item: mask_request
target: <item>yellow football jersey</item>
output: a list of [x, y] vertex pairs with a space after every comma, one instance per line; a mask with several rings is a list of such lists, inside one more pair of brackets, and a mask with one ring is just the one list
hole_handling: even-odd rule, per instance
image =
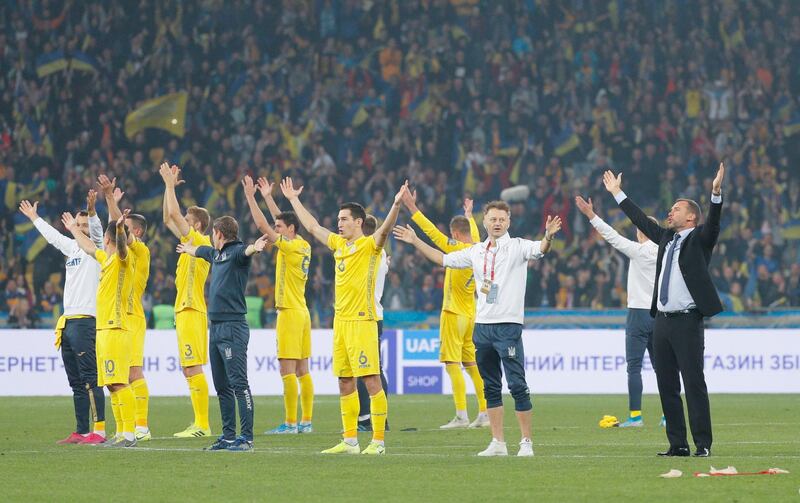
[[[472, 269], [456, 269], [446, 268], [443, 289], [443, 296], [442, 311], [468, 316], [475, 316], [475, 287]], [[471, 247], [471, 244], [460, 242], [450, 238], [445, 235], [418, 210], [411, 218], [443, 253], [450, 253]], [[469, 218], [472, 240], [479, 243], [480, 237], [477, 226], [473, 218]]]
[[373, 236], [363, 236], [350, 243], [339, 235], [330, 233], [327, 244], [334, 253], [335, 267], [335, 302], [334, 309], [336, 319], [340, 321], [376, 320], [375, 297], [374, 293], [381, 251], [377, 245]]
[[[201, 258], [194, 257], [185, 253], [180, 255], [177, 266], [176, 277], [176, 297], [174, 309], [176, 313], [188, 308], [205, 313], [207, 309], [204, 293], [204, 288], [210, 269], [210, 263]], [[190, 243], [195, 246], [211, 246], [211, 241], [209, 236], [201, 234], [192, 227], [189, 233], [181, 238], [181, 243]]]
[[145, 318], [142, 302], [142, 297], [146, 288], [147, 282], [149, 277], [150, 259], [150, 252], [148, 247], [140, 240], [134, 238], [134, 242], [128, 246], [128, 254], [132, 257], [133, 279], [133, 286], [128, 298], [127, 309], [128, 313], [141, 318]]
[[311, 248], [308, 242], [298, 235], [291, 241], [282, 236], [273, 244], [278, 250], [276, 263], [275, 282], [275, 307], [280, 308], [306, 308], [305, 290], [311, 257]]
[[109, 255], [105, 250], [97, 250], [94, 255], [101, 267], [101, 273], [97, 293], [97, 311], [96, 326], [98, 330], [122, 328], [126, 328], [128, 316], [127, 303], [133, 289], [133, 260], [130, 251], [125, 260], [121, 260], [116, 253]]

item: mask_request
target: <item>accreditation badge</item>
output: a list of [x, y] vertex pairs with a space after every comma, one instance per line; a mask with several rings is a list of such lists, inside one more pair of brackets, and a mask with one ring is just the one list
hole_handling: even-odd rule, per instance
[[487, 296], [490, 291], [492, 284], [492, 283], [488, 278], [483, 280], [480, 292]]

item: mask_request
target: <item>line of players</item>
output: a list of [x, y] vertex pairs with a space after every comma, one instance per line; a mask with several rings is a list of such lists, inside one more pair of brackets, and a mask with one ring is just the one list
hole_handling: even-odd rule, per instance
[[[381, 226], [357, 203], [342, 204], [338, 217], [338, 235], [322, 227], [298, 200], [303, 187], [295, 189], [290, 178], [281, 182], [281, 189], [295, 211], [281, 212], [272, 195], [273, 184], [261, 177], [256, 183], [248, 176], [242, 182], [249, 209], [258, 229], [278, 250], [275, 271], [278, 357], [284, 389], [285, 421], [267, 434], [312, 432], [313, 384], [307, 367], [310, 354], [310, 317], [305, 301], [305, 291], [312, 247], [298, 234], [299, 224], [332, 250], [336, 266], [334, 341], [334, 371], [340, 382], [344, 440], [328, 452], [358, 453], [357, 429], [373, 429], [373, 440], [364, 452], [382, 455], [387, 406], [378, 351], [379, 328], [382, 324], [381, 293], [389, 262], [383, 246], [403, 204], [409, 210], [413, 220], [438, 248], [447, 253], [464, 249], [481, 239], [472, 214], [472, 200], [464, 200], [464, 216], [455, 216], [450, 223], [450, 239], [442, 233], [416, 208], [416, 196], [405, 184], [395, 196], [394, 205]], [[145, 327], [142, 297], [148, 281], [150, 253], [143, 241], [148, 225], [143, 216], [120, 211], [119, 202], [125, 194], [104, 174], [97, 181], [109, 209], [109, 226], [104, 234], [94, 209], [95, 191], [89, 191], [86, 213], [62, 215], [62, 222], [75, 238], [71, 241], [38, 218], [35, 205], [23, 200], [20, 210], [33, 221], [46, 238], [66, 255], [65, 315], [58, 322], [57, 334], [74, 326], [85, 335], [76, 339], [84, 349], [95, 338], [93, 325], [85, 320], [95, 316], [96, 346], [80, 353], [62, 345], [62, 355], [75, 398], [78, 430], [61, 443], [101, 443], [105, 440], [102, 386], [109, 388], [117, 433], [108, 445], [127, 447], [151, 438], [147, 422], [148, 392], [142, 369]], [[455, 417], [440, 428], [482, 427], [489, 426], [482, 380], [475, 362], [475, 348], [472, 338], [475, 314], [475, 287], [471, 270], [446, 269], [441, 319], [440, 357], [452, 382]], [[177, 265], [175, 315], [179, 357], [188, 386], [195, 420], [175, 437], [202, 437], [211, 435], [208, 414], [208, 385], [202, 368], [208, 359], [208, 317], [204, 288], [211, 264], [187, 253], [181, 254]], [[179, 168], [164, 163], [158, 170], [164, 181], [163, 222], [180, 241], [195, 247], [212, 245], [207, 231], [212, 220], [207, 210], [192, 205], [182, 215], [174, 188], [182, 183]], [[85, 258], [92, 258], [98, 274], [96, 313], [89, 309], [77, 314], [68, 304], [68, 298], [88, 286], [74, 282], [75, 255], [83, 254], [79, 262], [87, 267]], [[471, 424], [467, 415], [466, 388], [462, 367], [473, 383], [478, 403], [478, 416]], [[261, 192], [276, 226], [272, 228], [256, 202], [255, 193]], [[371, 399], [359, 401], [354, 378], [361, 378]], [[95, 431], [88, 432], [88, 416], [81, 400], [88, 395]], [[96, 347], [95, 376], [86, 361]], [[372, 425], [357, 425], [358, 419], [368, 417], [371, 400]], [[74, 360], [81, 353], [81, 372], [72, 372]], [[297, 422], [298, 387], [303, 415]]]

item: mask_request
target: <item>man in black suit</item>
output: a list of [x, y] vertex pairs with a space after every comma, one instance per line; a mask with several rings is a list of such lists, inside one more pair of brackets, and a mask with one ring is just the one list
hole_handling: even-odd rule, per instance
[[704, 336], [703, 317], [710, 317], [722, 312], [723, 308], [707, 268], [720, 231], [720, 218], [722, 205], [721, 186], [725, 169], [721, 162], [712, 186], [711, 204], [707, 221], [702, 223], [702, 210], [694, 200], [678, 199], [669, 211], [666, 229], [650, 220], [640, 208], [630, 201], [621, 189], [622, 173], [615, 177], [611, 171], [605, 171], [603, 178], [605, 186], [634, 225], [652, 241], [659, 245], [656, 267], [656, 278], [650, 313], [655, 319], [653, 338], [654, 364], [662, 407], [666, 418], [666, 433], [671, 447], [660, 456], [689, 456], [686, 427], [680, 393], [683, 378], [691, 430], [696, 449], [695, 456], [706, 457], [710, 455], [712, 435], [709, 401], [703, 369], [704, 359]]

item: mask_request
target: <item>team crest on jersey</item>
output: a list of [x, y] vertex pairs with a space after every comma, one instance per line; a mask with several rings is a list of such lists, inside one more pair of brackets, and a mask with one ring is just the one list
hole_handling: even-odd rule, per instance
[[338, 265], [337, 264], [337, 268], [340, 272], [344, 272], [345, 270], [345, 264], [344, 259], [341, 259]]

